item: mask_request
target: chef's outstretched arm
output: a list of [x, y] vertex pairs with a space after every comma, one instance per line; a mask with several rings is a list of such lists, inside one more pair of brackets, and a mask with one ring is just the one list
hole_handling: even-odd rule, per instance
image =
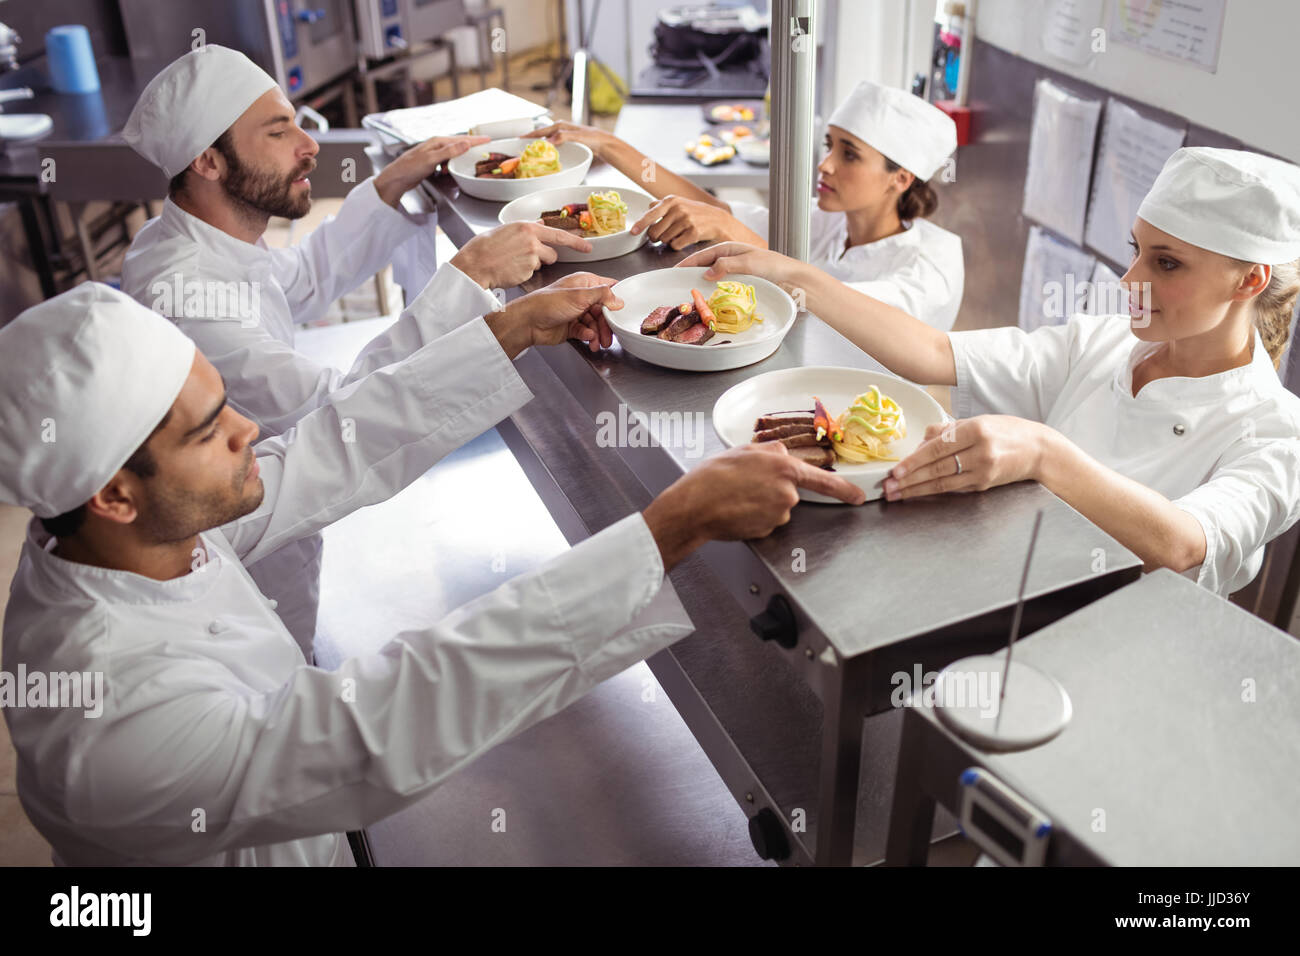
[[[1038, 422], [1007, 415], [982, 415], [928, 428], [924, 441], [913, 453], [894, 467], [884, 485], [887, 500], [901, 500], [946, 492], [977, 491], [1022, 480], [1035, 479], [1139, 557], [1148, 571], [1164, 567], [1180, 572], [1203, 565], [1207, 556], [1207, 532], [1195, 513], [1206, 509], [1190, 508], [1185, 501], [1174, 502], [1158, 492], [1098, 462], [1055, 429]], [[1257, 540], [1271, 531], [1262, 525], [1246, 536]], [[1265, 536], [1244, 552], [1247, 557], [1265, 540]], [[1207, 512], [1209, 522], [1217, 519]]]
[[578, 142], [588, 146], [596, 157], [608, 163], [658, 199], [672, 194], [710, 204], [729, 211], [729, 205], [688, 180], [663, 167], [611, 132], [594, 127], [561, 121], [525, 134], [525, 138], [544, 137], [556, 145], [566, 142]]
[[780, 285], [792, 294], [802, 298], [803, 306], [894, 373], [921, 385], [956, 386], [956, 363], [947, 334], [893, 306], [865, 294], [816, 267], [772, 251], [737, 242], [726, 242], [707, 247], [678, 263], [680, 267], [710, 266], [706, 278], [721, 279], [732, 274], [759, 275]]
[[651, 240], [666, 242], [675, 250], [700, 241], [735, 240], [766, 247], [766, 237], [759, 235], [735, 217], [729, 204], [654, 161], [626, 142], [606, 130], [565, 122], [559, 122], [525, 135], [532, 137], [544, 136], [554, 143], [576, 141], [588, 146], [598, 158], [607, 162], [658, 200], [638, 221], [629, 224], [630, 232], [637, 233], [644, 229]]
[[421, 232], [430, 232], [437, 227], [433, 216], [408, 214], [400, 207], [400, 197], [434, 170], [438, 164], [484, 141], [485, 137], [435, 137], [406, 151], [377, 175], [364, 180], [349, 191], [336, 215], [326, 219], [296, 246], [271, 250], [272, 267], [298, 324], [320, 318], [334, 301], [389, 265], [397, 248]]
[[[165, 704], [153, 698], [136, 713], [127, 694], [99, 719], [107, 721], [73, 786], [94, 787], [94, 793], [70, 793], [70, 804], [93, 801], [96, 811], [80, 834], [122, 855], [158, 863], [189, 863], [230, 849], [269, 844], [363, 827], [415, 802], [481, 753], [573, 702], [600, 682], [691, 632], [690, 622], [637, 621], [661, 592], [665, 571], [704, 540], [760, 537], [788, 520], [801, 486], [859, 504], [864, 494], [838, 476], [813, 468], [774, 443], [734, 449], [702, 464], [665, 491], [640, 515], [632, 514], [543, 566], [511, 580], [424, 629], [402, 633], [376, 653], [351, 659], [332, 672], [302, 665], [284, 685], [270, 689], [245, 686], [224, 666], [192, 661], [183, 687]], [[144, 655], [137, 664], [125, 656], [115, 680], [129, 684], [159, 665], [155, 656]], [[203, 832], [192, 829], [196, 808], [204, 812]]]
[[291, 541], [310, 535], [348, 513], [387, 499], [420, 476], [441, 458], [499, 422], [533, 397], [511, 362], [522, 351], [530, 346], [558, 344], [572, 337], [596, 349], [613, 341], [600, 309], [622, 307], [612, 290], [613, 281], [582, 272], [515, 300], [504, 308], [462, 325], [399, 362], [383, 367], [343, 388], [329, 393], [320, 407], [300, 420], [294, 430], [255, 446], [265, 496], [258, 509], [221, 529], [245, 563], [252, 563]]

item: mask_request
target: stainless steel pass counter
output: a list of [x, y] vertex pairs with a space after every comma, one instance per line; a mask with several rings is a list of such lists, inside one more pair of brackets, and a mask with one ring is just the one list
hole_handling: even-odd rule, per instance
[[[1294, 866], [1300, 862], [1297, 767], [1300, 762], [1300, 642], [1172, 571], [1162, 569], [1017, 643], [1015, 658], [1058, 680], [1071, 697], [1073, 717], [1058, 737], [1025, 751], [1000, 754], [983, 751], [951, 733], [925, 704], [905, 708], [903, 743], [888, 848], [890, 864], [925, 863], [931, 815], [936, 801], [954, 812], [977, 799], [975, 788], [991, 782], [994, 794], [1008, 792], [1051, 827], [1043, 862], [1049, 865], [1200, 866]], [[1012, 828], [974, 826], [966, 831], [994, 854], [1000, 847], [1014, 857], [1027, 848]], [[1017, 692], [1014, 680], [1006, 686], [1008, 699]]]
[[[649, 660], [654, 672], [750, 820], [756, 850], [786, 864], [873, 863], [883, 858], [902, 714], [898, 704], [917, 681], [963, 654], [1005, 644], [1035, 513], [1044, 510], [1043, 526], [1028, 583], [1023, 634], [1057, 620], [1140, 576], [1136, 557], [1038, 484], [1022, 483], [982, 493], [858, 507], [801, 504], [788, 524], [760, 542], [710, 544], [671, 573], [673, 582], [697, 627], [696, 633]], [[617, 347], [595, 356], [573, 345], [528, 351], [516, 363], [537, 399], [498, 428], [568, 540], [578, 542], [645, 504], [694, 465], [724, 448], [709, 422], [714, 401], [730, 386], [765, 371], [807, 365], [881, 366], [815, 317], [803, 314], [776, 355], [751, 367], [703, 375], [667, 370], [635, 359]], [[495, 224], [500, 205], [462, 196], [448, 177], [426, 185], [439, 207], [439, 223], [458, 245]], [[615, 279], [673, 265], [687, 254], [648, 245], [620, 260], [546, 266], [526, 286], [531, 289], [583, 268]], [[597, 162], [586, 181], [608, 188], [629, 182], [609, 167]]]

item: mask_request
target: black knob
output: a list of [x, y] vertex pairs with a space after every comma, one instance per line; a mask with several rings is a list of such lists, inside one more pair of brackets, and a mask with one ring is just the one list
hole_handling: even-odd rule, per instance
[[761, 859], [782, 861], [790, 856], [790, 847], [782, 823], [773, 810], [765, 807], [749, 820], [748, 827], [752, 844]]
[[751, 618], [750, 623], [751, 630], [763, 640], [772, 640], [782, 647], [791, 648], [796, 646], [798, 639], [798, 631], [793, 610], [784, 595], [776, 594], [771, 597], [765, 611]]

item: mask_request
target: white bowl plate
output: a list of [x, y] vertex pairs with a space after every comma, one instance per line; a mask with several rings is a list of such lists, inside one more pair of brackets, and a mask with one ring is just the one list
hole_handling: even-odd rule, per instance
[[[777, 412], [812, 408], [814, 397], [819, 398], [831, 416], [838, 416], [874, 384], [886, 396], [897, 402], [904, 415], [905, 437], [892, 443], [891, 450], [900, 460], [911, 454], [922, 442], [928, 426], [949, 421], [939, 403], [920, 387], [888, 373], [845, 367], [805, 367], [777, 370], [755, 376], [732, 387], [721, 395], [715, 404], [712, 415], [713, 427], [725, 445], [732, 447], [752, 442], [755, 421], [761, 416]], [[868, 501], [883, 497], [883, 481], [897, 462], [849, 463], [837, 460], [833, 471], [866, 491]], [[840, 503], [836, 499], [801, 489], [802, 500], [824, 503]]]
[[763, 319], [741, 333], [716, 333], [703, 345], [686, 344], [661, 340], [657, 336], [640, 334], [641, 322], [656, 308], [691, 301], [690, 289], [695, 288], [708, 298], [716, 287], [716, 280], [704, 279], [705, 267], [691, 268], [667, 268], [633, 276], [616, 283], [614, 291], [626, 304], [618, 311], [604, 310], [605, 316], [624, 350], [642, 360], [672, 369], [707, 372], [739, 368], [763, 360], [776, 351], [795, 320], [797, 309], [791, 297], [777, 285], [763, 278], [743, 275], [729, 275], [726, 279], [745, 283], [755, 287], [758, 316]]

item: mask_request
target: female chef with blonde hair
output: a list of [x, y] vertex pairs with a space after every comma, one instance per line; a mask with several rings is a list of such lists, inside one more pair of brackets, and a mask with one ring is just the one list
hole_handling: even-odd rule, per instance
[[1207, 148], [1182, 148], [1169, 159], [1138, 211], [1132, 231], [1133, 261], [1123, 278], [1130, 291], [1129, 316], [1074, 316], [1065, 324], [1026, 332], [1016, 327], [943, 333], [826, 277], [803, 263], [736, 243], [717, 245], [688, 258], [681, 265], [712, 265], [708, 278], [737, 273], [762, 275], [806, 291], [808, 308], [891, 370], [918, 383], [952, 386], [956, 424], [929, 428], [919, 449], [895, 466], [883, 486], [889, 501], [951, 491], [974, 491], [1026, 479], [1037, 480], [1139, 556], [1147, 569], [1171, 567], [1224, 596], [1245, 586], [1261, 568], [1263, 546], [1300, 518], [1300, 398], [1286, 389], [1276, 371], [1286, 346], [1300, 281], [1300, 167], [1254, 153]]
[[[964, 289], [964, 263], [960, 238], [925, 219], [937, 209], [938, 200], [929, 182], [943, 168], [957, 146], [955, 124], [943, 111], [905, 91], [862, 81], [831, 116], [825, 138], [826, 155], [818, 167], [817, 206], [811, 211], [808, 261], [859, 291], [900, 308], [942, 331], [953, 327]], [[768, 209], [756, 204], [723, 202], [686, 179], [658, 166], [649, 181], [642, 175], [647, 160], [639, 151], [606, 131], [559, 122], [528, 135], [547, 137], [555, 143], [577, 140], [660, 199], [631, 229], [678, 249], [699, 241], [737, 240], [766, 248], [768, 236]]]

